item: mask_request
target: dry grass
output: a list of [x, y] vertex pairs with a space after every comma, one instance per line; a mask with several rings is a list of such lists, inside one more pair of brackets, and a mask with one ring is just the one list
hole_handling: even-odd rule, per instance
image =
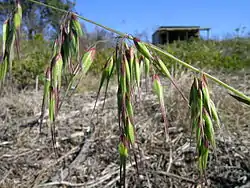
[[[94, 105], [96, 93], [90, 92], [78, 94], [64, 104], [57, 119], [60, 156], [57, 160], [52, 151], [49, 132], [44, 123], [43, 134], [39, 136], [39, 127], [28, 123], [39, 117], [40, 106], [43, 94], [29, 91], [6, 96], [1, 99], [0, 122], [0, 187], [37, 187], [41, 185], [48, 186], [58, 184], [71, 185], [75, 184], [81, 187], [118, 187], [119, 175], [119, 154], [116, 149], [119, 142], [119, 135], [115, 91], [113, 90], [108, 93], [105, 110], [101, 111], [102, 103], [98, 103], [96, 112], [90, 121], [91, 111]], [[127, 163], [127, 181], [128, 187], [194, 187], [198, 185], [199, 172], [196, 163], [195, 145], [194, 141], [190, 142], [190, 130], [188, 110], [185, 103], [177, 91], [167, 82], [162, 81], [165, 89], [165, 104], [170, 123], [169, 131], [172, 143], [172, 162], [169, 166], [169, 146], [164, 146], [164, 125], [156, 96], [150, 93], [142, 95], [142, 102], [137, 105], [135, 110], [136, 136], [140, 150], [137, 154], [139, 165], [139, 178], [137, 175], [134, 160]], [[250, 182], [250, 127], [249, 123], [250, 117], [249, 108], [240, 104], [226, 94], [223, 89], [209, 82], [214, 92], [212, 96], [217, 107], [224, 127], [220, 132], [216, 131], [217, 150], [214, 154], [210, 155], [207, 176], [209, 187], [241, 187]], [[242, 73], [230, 75], [217, 74], [217, 76], [231, 85], [249, 94], [250, 77]], [[186, 95], [188, 95], [192, 80], [189, 74], [183, 74], [178, 82]]]

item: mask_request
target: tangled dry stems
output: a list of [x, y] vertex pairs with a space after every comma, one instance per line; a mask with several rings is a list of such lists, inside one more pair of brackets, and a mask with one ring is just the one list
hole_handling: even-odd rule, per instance
[[[0, 167], [1, 187], [36, 187], [41, 186], [56, 187], [60, 184], [69, 184], [81, 187], [117, 187], [119, 180], [119, 163], [117, 149], [118, 138], [119, 133], [116, 116], [116, 99], [112, 91], [108, 92], [107, 107], [101, 112], [102, 103], [98, 103], [97, 110], [91, 122], [89, 120], [94, 103], [96, 94], [92, 92], [76, 95], [64, 105], [57, 121], [58, 129], [60, 158], [56, 159], [52, 151], [48, 129], [44, 126], [43, 134], [39, 136], [39, 130], [37, 126], [30, 127], [25, 125], [39, 116], [40, 107], [39, 102], [42, 98], [42, 94], [29, 92], [5, 96], [1, 101], [1, 107], [0, 158]], [[164, 146], [164, 130], [156, 96], [143, 94], [141, 103], [136, 106], [136, 130], [137, 144], [140, 150], [136, 150], [139, 163], [139, 178], [136, 173], [135, 163], [128, 161], [127, 178], [128, 187], [194, 187], [198, 185], [199, 172], [196, 167], [195, 143], [190, 141], [190, 126], [186, 108], [182, 99], [170, 85], [169, 81], [165, 81], [165, 99], [170, 125], [169, 131], [172, 143], [172, 162], [168, 173], [169, 163], [169, 149]], [[241, 187], [249, 182], [250, 176], [250, 150], [249, 124], [250, 115], [247, 108], [237, 103], [220, 88], [212, 85], [216, 98], [215, 102], [218, 107], [224, 127], [220, 132], [216, 131], [217, 151], [210, 156], [207, 177], [209, 187]], [[217, 76], [240, 89], [249, 93], [249, 82], [248, 75], [237, 74], [224, 76], [221, 74]], [[178, 82], [187, 95], [189, 89], [188, 84], [191, 76], [185, 73]]]

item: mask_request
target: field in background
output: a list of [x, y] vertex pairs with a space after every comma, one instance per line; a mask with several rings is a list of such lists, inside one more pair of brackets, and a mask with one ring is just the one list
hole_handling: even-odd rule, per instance
[[[207, 41], [201, 40], [190, 41], [188, 42], [184, 41], [176, 42], [167, 46], [160, 46], [178, 58], [201, 69], [208, 70], [208, 69], [213, 70], [231, 73], [237, 70], [242, 70], [250, 67], [250, 38], [234, 38], [232, 39], [227, 39], [220, 41], [211, 40]], [[13, 74], [16, 87], [23, 89], [34, 87], [37, 75], [41, 78], [48, 63], [49, 65], [52, 43], [44, 41], [42, 37], [35, 37], [35, 39], [31, 41], [27, 41], [23, 40], [21, 43], [21, 47], [22, 51], [20, 60], [15, 60]], [[91, 68], [91, 75], [99, 77], [102, 69], [107, 59], [113, 51], [109, 48], [112, 47], [112, 42], [105, 45], [101, 43], [97, 46], [98, 52], [94, 63]], [[171, 70], [186, 71], [186, 69], [178, 65], [171, 59], [161, 57]], [[86, 50], [88, 45], [92, 44], [97, 41], [83, 38], [81, 41], [81, 51]], [[112, 39], [104, 36], [101, 40], [108, 39]]]

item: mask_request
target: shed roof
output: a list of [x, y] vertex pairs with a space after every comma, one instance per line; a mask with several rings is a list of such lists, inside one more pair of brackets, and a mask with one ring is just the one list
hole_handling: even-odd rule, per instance
[[202, 28], [199, 26], [162, 26], [158, 28], [154, 33], [154, 34], [160, 31], [167, 31], [182, 30], [191, 30], [189, 31], [194, 30], [210, 30], [210, 28]]

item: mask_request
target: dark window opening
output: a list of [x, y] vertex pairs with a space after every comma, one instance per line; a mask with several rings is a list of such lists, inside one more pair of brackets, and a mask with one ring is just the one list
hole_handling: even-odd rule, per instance
[[162, 45], [167, 43], [167, 33], [161, 33], [160, 36], [160, 44], [162, 44]]

